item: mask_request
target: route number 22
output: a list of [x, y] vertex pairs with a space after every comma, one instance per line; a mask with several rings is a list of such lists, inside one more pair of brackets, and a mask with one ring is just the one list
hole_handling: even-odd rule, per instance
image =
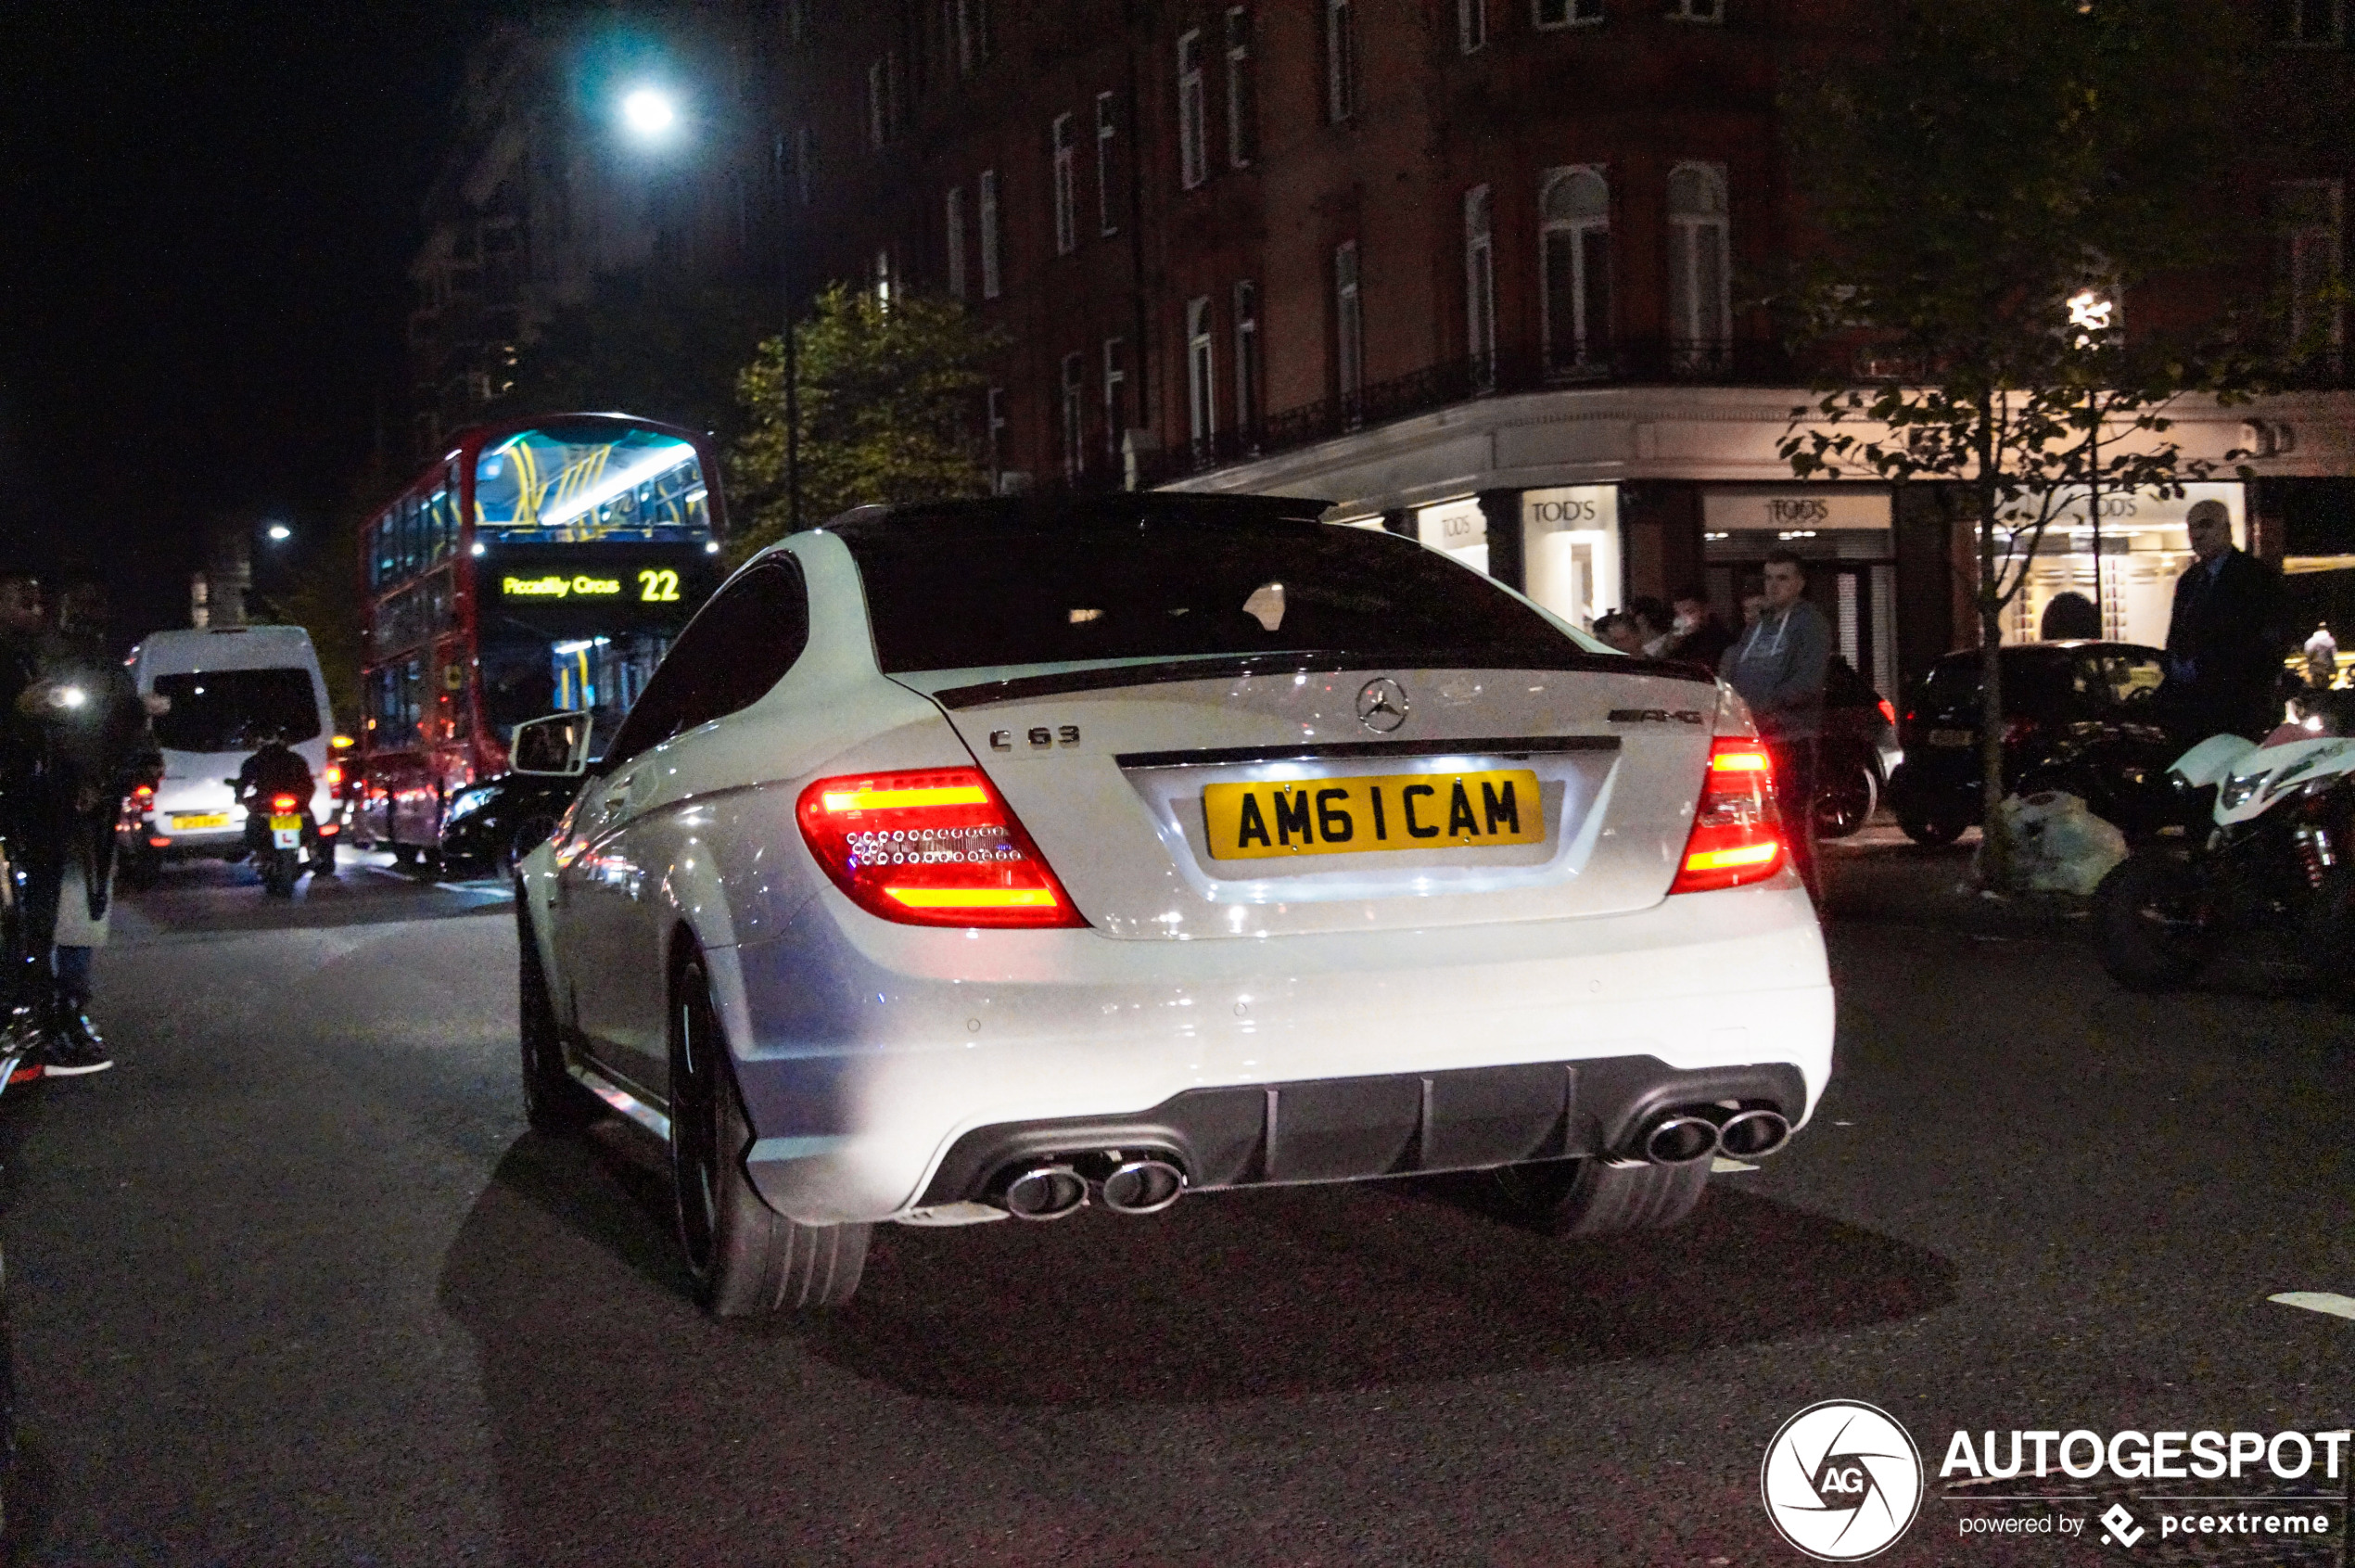
[[642, 569], [636, 574], [642, 589], [642, 602], [656, 603], [675, 602], [679, 600], [679, 573], [670, 569]]

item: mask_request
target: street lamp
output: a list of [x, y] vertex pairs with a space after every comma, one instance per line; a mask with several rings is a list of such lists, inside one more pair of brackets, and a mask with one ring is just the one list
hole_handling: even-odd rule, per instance
[[282, 543], [292, 538], [292, 529], [284, 523], [271, 523], [265, 530], [266, 538], [274, 543]]
[[[2088, 455], [2088, 516], [2091, 523], [2096, 608], [2106, 638], [2109, 629], [2103, 581], [2098, 459], [2100, 413], [2097, 389], [2089, 386], [2087, 392], [2089, 410]], [[2069, 298], [2066, 303], [2070, 325], [2078, 330], [2074, 345], [2081, 350], [2092, 346], [2097, 335], [2109, 331], [2114, 314], [2114, 301], [2098, 290], [2088, 287]]]
[[[793, 249], [784, 236], [785, 200], [781, 188], [778, 199], [780, 261], [780, 279], [785, 304], [783, 330], [786, 440], [786, 477], [789, 530], [798, 531], [801, 524], [798, 440], [797, 337], [795, 316], [796, 303], [792, 264]], [[668, 140], [680, 122], [680, 111], [670, 94], [649, 83], [628, 90], [618, 105], [623, 124], [631, 136], [642, 143], [656, 144]]]

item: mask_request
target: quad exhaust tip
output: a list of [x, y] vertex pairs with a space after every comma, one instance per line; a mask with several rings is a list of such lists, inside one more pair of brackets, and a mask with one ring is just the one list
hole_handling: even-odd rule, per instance
[[1644, 1156], [1654, 1164], [1673, 1166], [1687, 1165], [1711, 1157], [1720, 1146], [1717, 1124], [1702, 1115], [1680, 1112], [1664, 1116], [1654, 1123], [1642, 1141]]
[[1144, 1215], [1161, 1212], [1176, 1203], [1185, 1188], [1185, 1176], [1178, 1166], [1165, 1159], [1148, 1156], [1123, 1161], [1102, 1179], [1100, 1191], [1104, 1206], [1115, 1212], [1131, 1215]]
[[1718, 1147], [1728, 1156], [1753, 1158], [1770, 1154], [1783, 1147], [1792, 1135], [1789, 1119], [1777, 1112], [1767, 1109], [1754, 1109], [1738, 1112], [1725, 1120], [1718, 1130]]
[[1015, 1218], [1044, 1221], [1063, 1217], [1077, 1211], [1088, 1201], [1088, 1182], [1067, 1165], [1052, 1164], [1031, 1167], [1018, 1174], [1007, 1186], [1000, 1200], [1007, 1212]]
[[1719, 1154], [1737, 1158], [1756, 1158], [1777, 1152], [1790, 1140], [1790, 1121], [1776, 1110], [1762, 1107], [1730, 1110], [1722, 1105], [1699, 1105], [1674, 1109], [1654, 1119], [1639, 1141], [1641, 1156], [1655, 1164], [1674, 1166], [1692, 1164]]

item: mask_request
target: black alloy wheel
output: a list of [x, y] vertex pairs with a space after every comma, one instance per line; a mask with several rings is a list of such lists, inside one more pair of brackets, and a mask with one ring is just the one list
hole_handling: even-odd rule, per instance
[[860, 1281], [872, 1230], [871, 1223], [805, 1224], [773, 1210], [755, 1189], [744, 1162], [754, 1140], [700, 957], [692, 955], [679, 965], [670, 1013], [669, 1140], [677, 1225], [682, 1254], [697, 1301], [717, 1317], [770, 1315], [824, 1307], [849, 1301]]
[[1878, 803], [1879, 791], [1878, 779], [1870, 766], [1852, 761], [1839, 763], [1819, 785], [1814, 804], [1814, 826], [1818, 839], [1835, 839], [1852, 836], [1865, 825]]

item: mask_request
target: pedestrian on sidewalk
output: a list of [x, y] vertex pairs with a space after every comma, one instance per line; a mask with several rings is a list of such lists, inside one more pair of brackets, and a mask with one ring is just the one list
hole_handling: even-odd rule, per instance
[[1822, 903], [1813, 830], [1817, 746], [1832, 638], [1829, 621], [1806, 597], [1805, 562], [1793, 551], [1780, 548], [1767, 555], [1763, 579], [1764, 602], [1757, 618], [1725, 654], [1719, 673], [1745, 700], [1772, 757], [1776, 797], [1783, 835], [1793, 862], [1812, 894]]
[[2278, 569], [2234, 546], [2228, 509], [2213, 499], [2197, 502], [2187, 513], [2186, 529], [2195, 558], [2178, 580], [2166, 646], [2167, 676], [2161, 697], [2176, 709], [2187, 732], [2198, 737], [2229, 732], [2259, 740], [2282, 721], [2283, 654], [2289, 643], [2282, 579]]

